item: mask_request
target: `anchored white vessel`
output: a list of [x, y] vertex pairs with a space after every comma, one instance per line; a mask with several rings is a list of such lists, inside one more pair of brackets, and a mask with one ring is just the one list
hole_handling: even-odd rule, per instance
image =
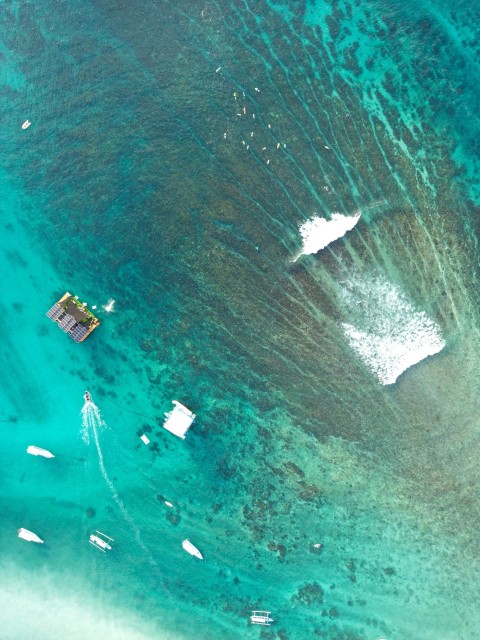
[[111, 550], [112, 548], [109, 542], [114, 542], [113, 538], [110, 537], [97, 530], [96, 529], [96, 533], [90, 535], [89, 541], [91, 544], [105, 553], [107, 550]]
[[176, 406], [172, 411], [165, 413], [166, 418], [163, 427], [175, 435], [185, 440], [185, 436], [196, 416], [192, 412], [178, 401], [175, 400], [171, 402]]
[[186, 539], [182, 541], [182, 548], [190, 554], [200, 559], [203, 559], [203, 556], [199, 550], [187, 539]]
[[22, 125], [22, 129], [27, 129], [31, 124], [32, 123], [28, 120], [26, 120]]
[[260, 611], [254, 610], [256, 611], [252, 611], [252, 615], [250, 616], [250, 620], [252, 624], [257, 624], [265, 626], [269, 626], [275, 621], [269, 617], [271, 612], [267, 611]]
[[38, 536], [34, 533], [26, 529], [22, 528], [21, 528], [19, 529], [18, 530], [18, 537], [30, 542], [40, 543], [44, 543], [44, 541]]
[[54, 458], [55, 456], [54, 454], [47, 450], [33, 445], [31, 445], [27, 447], [26, 451], [30, 454], [36, 456], [41, 456], [47, 458]]

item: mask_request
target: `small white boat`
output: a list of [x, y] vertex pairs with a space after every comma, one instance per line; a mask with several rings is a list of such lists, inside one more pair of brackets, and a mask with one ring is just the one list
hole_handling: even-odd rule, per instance
[[166, 500], [164, 500], [164, 504], [169, 507], [172, 508], [174, 507], [173, 503], [170, 502]]
[[267, 611], [260, 611], [254, 610], [256, 611], [252, 611], [252, 615], [250, 616], [250, 620], [252, 624], [257, 624], [265, 626], [269, 626], [275, 621], [269, 617], [271, 612]]
[[105, 553], [108, 550], [113, 549], [109, 543], [115, 541], [110, 537], [97, 530], [96, 529], [96, 533], [90, 535], [89, 541], [91, 544]]
[[88, 390], [84, 392], [84, 398], [85, 402], [92, 402], [91, 394], [90, 394]]
[[22, 129], [24, 129], [24, 130], [28, 128], [31, 124], [32, 123], [28, 120], [26, 120], [22, 125]]
[[21, 528], [19, 529], [18, 530], [18, 537], [30, 542], [40, 543], [44, 543], [44, 541], [38, 536], [34, 533], [26, 529], [22, 528]]
[[41, 456], [47, 458], [54, 458], [55, 456], [54, 454], [47, 450], [33, 445], [31, 445], [26, 448], [27, 453], [36, 456]]
[[186, 539], [182, 541], [182, 546], [185, 551], [186, 551], [191, 555], [203, 560], [203, 556], [199, 550], [187, 539]]
[[150, 442], [149, 438], [144, 434], [143, 433], [140, 437], [140, 438], [145, 445], [148, 445]]

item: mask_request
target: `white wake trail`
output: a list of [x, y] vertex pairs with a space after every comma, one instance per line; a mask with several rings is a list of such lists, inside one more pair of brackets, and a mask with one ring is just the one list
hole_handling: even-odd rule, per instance
[[112, 496], [119, 508], [124, 518], [132, 529], [139, 545], [152, 559], [147, 548], [141, 539], [140, 532], [121, 499], [113, 483], [110, 479], [105, 468], [103, 453], [101, 449], [98, 433], [98, 428], [104, 428], [107, 426], [102, 417], [99, 409], [91, 400], [87, 400], [81, 410], [82, 420], [81, 437], [88, 446], [92, 435], [97, 450], [100, 472], [111, 492]]

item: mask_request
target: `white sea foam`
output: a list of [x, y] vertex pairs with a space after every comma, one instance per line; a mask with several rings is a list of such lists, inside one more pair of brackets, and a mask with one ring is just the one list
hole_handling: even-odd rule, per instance
[[303, 247], [299, 254], [295, 257], [294, 262], [301, 254], [312, 254], [316, 253], [327, 246], [332, 242], [343, 236], [356, 225], [361, 215], [359, 212], [352, 216], [348, 216], [338, 213], [333, 213], [330, 220], [315, 216], [301, 225], [299, 229], [303, 242]]
[[116, 302], [115, 300], [110, 298], [107, 304], [102, 306], [104, 310], [108, 313], [110, 313], [114, 312], [114, 306]]
[[440, 352], [445, 345], [438, 326], [429, 318], [425, 312], [416, 310], [405, 297], [392, 284], [379, 279], [372, 281], [365, 280], [351, 283], [345, 291], [345, 299], [355, 319], [354, 323], [343, 323], [342, 326], [350, 345], [384, 385], [393, 384], [405, 370], [429, 356]]

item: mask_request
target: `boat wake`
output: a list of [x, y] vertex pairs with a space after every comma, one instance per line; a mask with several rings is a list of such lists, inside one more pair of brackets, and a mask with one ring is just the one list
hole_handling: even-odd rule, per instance
[[390, 283], [379, 278], [373, 281], [364, 279], [348, 285], [344, 292], [344, 298], [351, 316], [355, 318], [354, 323], [343, 323], [342, 327], [351, 347], [384, 385], [393, 384], [406, 369], [428, 357], [441, 351], [445, 345], [438, 326], [429, 318], [425, 312], [416, 310], [405, 297]]
[[100, 445], [99, 432], [107, 426], [102, 417], [99, 409], [92, 401], [90, 395], [87, 395], [89, 399], [85, 399], [85, 403], [81, 411], [82, 418], [81, 433], [81, 437], [88, 446], [93, 439], [97, 452], [100, 471], [104, 480], [109, 488], [113, 498], [120, 510], [124, 518], [133, 530], [137, 541], [142, 550], [151, 555], [141, 539], [140, 532], [138, 528], [127, 510], [123, 502], [119, 496], [115, 486], [109, 477], [105, 468], [103, 453]]

